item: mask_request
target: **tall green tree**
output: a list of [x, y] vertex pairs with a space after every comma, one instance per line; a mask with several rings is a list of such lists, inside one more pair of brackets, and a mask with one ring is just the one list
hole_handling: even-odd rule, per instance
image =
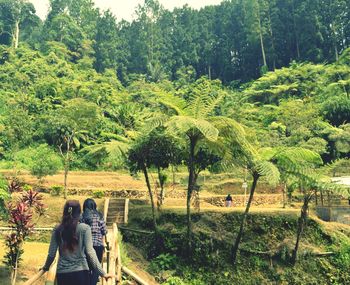
[[187, 150], [188, 159], [187, 163], [188, 177], [186, 205], [187, 213], [187, 236], [188, 250], [190, 251], [192, 247], [192, 232], [191, 209], [191, 199], [194, 192], [197, 187], [197, 180], [201, 171], [206, 170], [197, 163], [201, 161], [199, 157], [201, 146], [206, 146], [216, 151], [215, 143], [218, 139], [219, 135], [219, 131], [216, 125], [222, 121], [218, 116], [215, 116], [215, 110], [225, 94], [223, 91], [219, 90], [217, 85], [203, 78], [193, 84], [192, 88], [190, 88], [183, 94], [184, 99], [169, 93], [159, 94], [159, 100], [168, 110], [170, 117], [166, 116], [158, 116], [150, 120], [149, 124], [153, 127], [157, 127], [162, 124], [170, 133], [182, 138]]
[[74, 151], [80, 149], [83, 143], [89, 144], [89, 138], [93, 136], [96, 129], [96, 125], [99, 119], [98, 107], [94, 104], [79, 98], [66, 101], [65, 106], [59, 110], [56, 110], [55, 114], [49, 113], [48, 116], [43, 116], [42, 121], [45, 136], [49, 144], [55, 145], [58, 149], [63, 161], [64, 167], [64, 198], [67, 199], [67, 181], [71, 163], [73, 159], [73, 155]]
[[0, 0], [0, 43], [12, 45], [15, 49], [19, 46], [20, 38], [23, 34], [28, 38], [32, 30], [40, 25], [40, 21], [39, 17], [35, 14], [36, 12], [33, 4], [27, 1], [23, 0]]

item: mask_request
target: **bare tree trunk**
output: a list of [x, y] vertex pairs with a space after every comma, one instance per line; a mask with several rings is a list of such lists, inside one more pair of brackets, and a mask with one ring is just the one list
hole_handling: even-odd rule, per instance
[[189, 168], [189, 175], [187, 193], [187, 199], [186, 203], [187, 213], [187, 246], [188, 254], [192, 253], [191, 252], [192, 246], [192, 232], [191, 211], [191, 199], [195, 183], [196, 183], [195, 166], [194, 164], [195, 148], [197, 142], [196, 138], [191, 137], [190, 140], [190, 156], [188, 170]]
[[231, 259], [233, 267], [234, 266], [236, 262], [239, 245], [241, 241], [246, 221], [250, 208], [254, 195], [258, 180], [260, 176], [257, 172], [253, 172], [253, 182], [250, 190], [250, 194], [246, 208], [241, 221], [240, 228], [238, 233], [234, 244], [232, 248], [231, 255]]
[[70, 164], [70, 153], [72, 145], [73, 138], [75, 134], [73, 131], [72, 134], [64, 138], [66, 145], [66, 150], [65, 154], [63, 148], [62, 150], [63, 144], [59, 145], [59, 150], [64, 162], [64, 199], [67, 199], [67, 183], [68, 175]]
[[305, 225], [308, 215], [308, 206], [310, 201], [312, 197], [312, 194], [310, 194], [304, 196], [304, 202], [301, 210], [301, 214], [298, 220], [298, 224], [297, 237], [295, 247], [292, 254], [292, 264], [295, 265], [297, 260], [298, 252], [301, 236], [304, 230]]
[[271, 14], [269, 0], [268, 3], [268, 11], [269, 27], [269, 31], [271, 39], [271, 46], [273, 54], [273, 70], [277, 69], [276, 68], [276, 58], [275, 51], [276, 53], [275, 46], [273, 32], [272, 27]]
[[337, 48], [336, 33], [335, 28], [333, 23], [331, 24], [332, 36], [334, 48], [335, 58], [337, 62], [339, 59], [338, 46]]
[[296, 43], [297, 59], [300, 59], [300, 55], [299, 40], [296, 27], [295, 10], [294, 0], [292, 2], [293, 24], [294, 32], [294, 34]]
[[64, 199], [67, 199], [67, 181], [69, 169], [69, 162], [68, 158], [65, 158], [64, 167]]
[[283, 204], [283, 208], [286, 208], [286, 189], [287, 191], [286, 187], [287, 189], [286, 184], [285, 182], [282, 189], [282, 196]]
[[260, 12], [260, 7], [258, 2], [258, 19], [259, 29], [259, 33], [261, 49], [263, 60], [263, 62], [264, 66], [268, 67], [267, 64], [265, 51], [263, 39], [262, 29], [261, 25]]
[[175, 169], [173, 164], [171, 168], [172, 168], [172, 177], [173, 183], [172, 181], [173, 186], [172, 184], [173, 188], [173, 192], [175, 189]]
[[158, 206], [159, 210], [163, 205], [165, 198], [164, 179], [162, 178], [162, 174], [160, 169], [159, 166], [157, 170], [158, 174], [158, 178], [161, 190], [160, 193], [159, 201], [160, 200], [158, 204], [159, 204], [159, 208]]
[[151, 202], [152, 212], [153, 226], [155, 231], [157, 232], [157, 224], [156, 217], [155, 206], [153, 194], [149, 179], [149, 178], [146, 166], [144, 165], [142, 170], [143, 170], [144, 175], [146, 182], [146, 183], [148, 190]]
[[18, 248], [18, 250], [16, 254], [15, 266], [12, 271], [11, 274], [11, 285], [15, 285], [16, 283], [18, 268], [18, 261], [21, 248]]
[[15, 23], [15, 30], [13, 40], [14, 48], [17, 49], [19, 44], [19, 21], [18, 19]]

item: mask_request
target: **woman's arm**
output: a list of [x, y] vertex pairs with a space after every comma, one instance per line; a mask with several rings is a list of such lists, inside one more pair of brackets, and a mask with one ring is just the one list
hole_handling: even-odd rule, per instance
[[101, 265], [98, 259], [95, 251], [93, 247], [92, 239], [91, 228], [89, 227], [88, 226], [84, 234], [84, 243], [86, 248], [85, 250], [88, 260], [95, 270], [97, 270], [100, 276], [106, 277], [107, 274], [106, 274]]
[[49, 245], [48, 255], [45, 264], [42, 269], [45, 271], [48, 271], [56, 256], [56, 253], [58, 248], [58, 244], [56, 238], [56, 230], [53, 230], [51, 237], [50, 246]]

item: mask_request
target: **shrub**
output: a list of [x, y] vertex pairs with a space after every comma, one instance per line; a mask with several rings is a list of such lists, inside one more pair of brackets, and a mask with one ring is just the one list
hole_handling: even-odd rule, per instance
[[171, 277], [164, 283], [162, 284], [165, 285], [185, 285], [187, 284], [183, 282], [181, 278], [177, 277]]
[[63, 190], [63, 186], [57, 185], [55, 185], [51, 187], [51, 191], [50, 192], [51, 196], [60, 196], [62, 194]]
[[17, 152], [14, 157], [14, 160], [18, 168], [22, 169], [28, 169], [32, 175], [37, 177], [40, 180], [46, 176], [56, 174], [58, 170], [62, 167], [62, 162], [60, 156], [51, 148], [46, 144], [41, 144], [36, 147], [31, 147], [23, 149]]
[[57, 173], [60, 168], [61, 168], [62, 164], [60, 157], [48, 146], [46, 144], [42, 144], [37, 147], [34, 152], [32, 158], [32, 163], [30, 166], [30, 171], [32, 175], [37, 177], [40, 180], [49, 175], [53, 175]]
[[30, 190], [27, 192], [23, 191], [19, 200], [15, 203], [8, 203], [9, 225], [12, 229], [10, 234], [5, 237], [5, 243], [7, 250], [4, 257], [4, 263], [10, 268], [11, 272], [11, 284], [15, 284], [19, 262], [23, 253], [23, 244], [30, 235], [35, 224], [33, 222], [33, 215], [34, 211], [40, 215], [41, 217], [44, 212], [44, 206], [42, 202], [42, 196], [34, 191]]
[[173, 269], [175, 267], [178, 260], [176, 256], [168, 253], [164, 254], [161, 254], [152, 260], [151, 265], [150, 263], [149, 269], [151, 272], [156, 273], [162, 271]]
[[94, 190], [92, 195], [94, 199], [95, 198], [100, 198], [104, 197], [104, 191], [100, 190]]
[[1, 176], [0, 177], [0, 217], [5, 218], [7, 213], [5, 205], [7, 200], [9, 200], [10, 196], [9, 190], [8, 188], [8, 184], [5, 178]]

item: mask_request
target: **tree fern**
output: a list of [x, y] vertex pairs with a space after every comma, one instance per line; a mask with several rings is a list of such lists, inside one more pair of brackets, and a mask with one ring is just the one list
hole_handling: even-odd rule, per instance
[[266, 177], [269, 184], [274, 186], [278, 185], [278, 184], [280, 180], [280, 172], [276, 165], [271, 162], [262, 160], [260, 161], [256, 161], [255, 164], [256, 169], [258, 172], [260, 176], [262, 176]]
[[197, 119], [192, 117], [186, 116], [175, 116], [170, 118], [170, 119], [165, 125], [168, 129], [170, 131], [175, 134], [184, 133], [188, 135], [193, 135], [213, 141], [217, 140], [219, 132], [217, 128], [212, 124], [208, 121], [203, 119]]

